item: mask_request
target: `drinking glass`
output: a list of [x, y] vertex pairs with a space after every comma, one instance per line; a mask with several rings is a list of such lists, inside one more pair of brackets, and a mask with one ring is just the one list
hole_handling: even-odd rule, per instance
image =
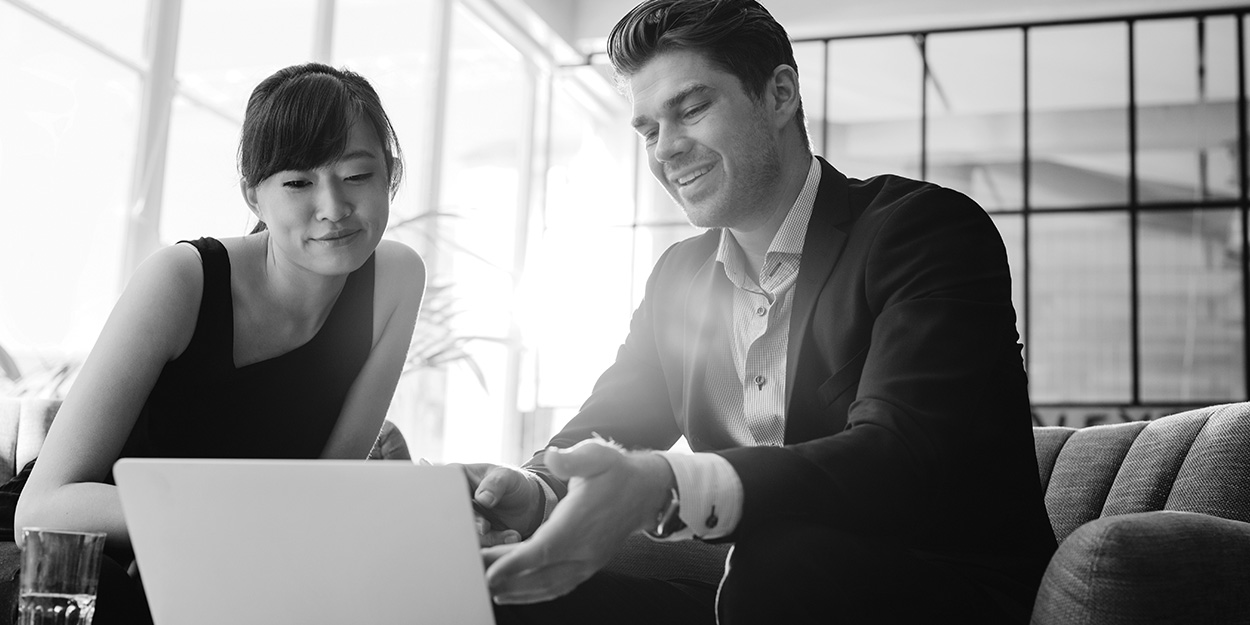
[[90, 625], [93, 617], [102, 555], [106, 534], [99, 532], [81, 532], [34, 528], [23, 528], [24, 544], [22, 551], [19, 604], [19, 625]]

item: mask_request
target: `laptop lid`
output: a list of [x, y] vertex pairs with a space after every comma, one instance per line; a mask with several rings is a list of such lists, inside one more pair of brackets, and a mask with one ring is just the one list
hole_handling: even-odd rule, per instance
[[494, 623], [471, 513], [466, 479], [458, 468], [385, 461], [125, 459], [115, 463], [114, 474], [144, 587], [156, 625], [403, 623], [490, 624]]

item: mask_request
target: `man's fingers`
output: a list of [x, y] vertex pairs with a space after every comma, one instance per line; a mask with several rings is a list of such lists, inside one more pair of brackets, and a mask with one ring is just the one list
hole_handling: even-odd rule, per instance
[[562, 562], [527, 570], [517, 575], [499, 579], [497, 583], [491, 584], [491, 593], [496, 603], [506, 604], [515, 603], [532, 603], [554, 599], [569, 593], [593, 574], [594, 569], [583, 562]]
[[520, 547], [521, 546], [516, 543], [485, 547], [480, 550], [480, 554], [482, 558], [484, 567], [488, 569], [499, 559], [508, 553]]
[[533, 539], [512, 545], [505, 545], [484, 549], [483, 552], [497, 553], [486, 571], [488, 585], [493, 588], [498, 584], [505, 584], [507, 579], [519, 576], [545, 565], [547, 560], [548, 548], [541, 542], [536, 543]]
[[503, 497], [517, 488], [516, 482], [518, 478], [523, 479], [517, 471], [501, 467], [496, 467], [484, 475], [475, 490], [474, 498], [480, 503], [488, 508], [494, 506]]
[[556, 476], [567, 481], [573, 477], [589, 477], [603, 472], [618, 463], [623, 456], [618, 448], [608, 443], [593, 439], [587, 439], [568, 449], [548, 449], [544, 456], [544, 463]]
[[[491, 547], [519, 543], [521, 539], [519, 532], [510, 530], [496, 531], [485, 530], [479, 533], [479, 543], [481, 547]], [[489, 522], [485, 522], [486, 526], [489, 527]]]

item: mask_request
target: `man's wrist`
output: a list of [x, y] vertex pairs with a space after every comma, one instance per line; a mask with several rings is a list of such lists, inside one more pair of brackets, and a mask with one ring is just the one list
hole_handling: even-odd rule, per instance
[[540, 472], [522, 467], [522, 471], [538, 491], [536, 511], [536, 518], [532, 518], [525, 529], [521, 531], [523, 539], [529, 537], [543, 523], [547, 520], [558, 501], [558, 495]]
[[648, 488], [649, 500], [643, 509], [648, 516], [645, 520], [642, 529], [653, 536], [666, 537], [680, 529], [681, 522], [679, 514], [679, 496], [675, 475], [669, 463], [658, 453], [645, 453], [645, 459], [649, 467], [648, 474], [655, 476]]

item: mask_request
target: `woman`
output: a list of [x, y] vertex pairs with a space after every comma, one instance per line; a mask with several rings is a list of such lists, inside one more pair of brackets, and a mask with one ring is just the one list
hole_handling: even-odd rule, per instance
[[[285, 68], [257, 85], [248, 103], [239, 150], [242, 195], [261, 224], [248, 236], [177, 243], [156, 252], [135, 271], [56, 417], [16, 507], [15, 527], [40, 526], [107, 532], [109, 552], [126, 554], [130, 543], [110, 469], [119, 456], [365, 459], [380, 430], [406, 355], [423, 292], [425, 273], [420, 256], [401, 244], [381, 239], [402, 170], [397, 139], [375, 91], [363, 77], [316, 63]], [[96, 622], [128, 620], [126, 578], [103, 574]]]

